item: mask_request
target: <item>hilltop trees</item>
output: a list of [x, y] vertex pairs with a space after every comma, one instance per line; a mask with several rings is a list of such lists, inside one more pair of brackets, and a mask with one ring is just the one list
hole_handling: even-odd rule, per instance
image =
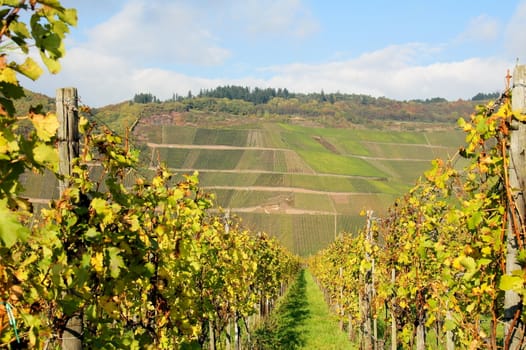
[[142, 104], [149, 103], [156, 103], [161, 101], [155, 96], [150, 93], [139, 93], [134, 95], [133, 102], [138, 103], [144, 103]]
[[263, 89], [257, 87], [251, 90], [249, 87], [233, 86], [221, 86], [210, 90], [205, 89], [200, 91], [198, 97], [212, 97], [217, 98], [238, 99], [257, 104], [262, 104], [266, 103], [275, 97], [288, 98], [294, 96], [286, 89], [281, 89], [269, 88]]
[[492, 93], [479, 93], [472, 97], [471, 101], [479, 101], [490, 100], [498, 98], [500, 94], [499, 92], [494, 92]]

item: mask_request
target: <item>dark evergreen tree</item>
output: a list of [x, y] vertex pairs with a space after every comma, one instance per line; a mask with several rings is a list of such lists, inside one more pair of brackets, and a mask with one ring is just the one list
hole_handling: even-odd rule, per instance
[[139, 93], [134, 95], [133, 102], [138, 103], [146, 104], [147, 103], [157, 102], [159, 101], [158, 98], [150, 93]]
[[492, 93], [479, 93], [474, 96], [473, 96], [471, 100], [474, 101], [492, 100], [497, 99], [500, 95], [500, 93], [498, 92], [494, 92]]

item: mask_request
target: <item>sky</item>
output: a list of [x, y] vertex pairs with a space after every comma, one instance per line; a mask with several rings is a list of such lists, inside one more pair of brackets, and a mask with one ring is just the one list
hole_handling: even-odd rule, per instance
[[292, 92], [330, 92], [352, 93], [403, 100], [443, 97], [449, 100], [469, 99], [480, 92], [495, 92], [504, 90], [507, 68], [512, 72], [516, 64], [526, 64], [526, 0], [476, 0], [238, 0], [62, 0], [63, 7], [78, 9], [78, 25], [72, 29], [66, 40], [66, 56], [62, 59], [62, 71], [56, 75], [46, 74], [35, 82], [22, 82], [26, 88], [53, 96], [57, 88], [75, 86], [83, 104], [98, 107], [130, 100], [138, 93], [151, 93], [162, 100], [171, 98], [174, 94], [183, 95], [226, 85], [285, 88]]

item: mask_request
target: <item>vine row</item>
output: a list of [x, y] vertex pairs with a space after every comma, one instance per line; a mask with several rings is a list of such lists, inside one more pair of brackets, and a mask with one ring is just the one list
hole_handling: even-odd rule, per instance
[[[466, 143], [452, 159], [445, 161], [437, 159], [406, 195], [398, 199], [383, 218], [368, 218], [369, 226], [358, 233], [344, 235], [311, 259], [309, 265], [331, 304], [354, 337], [359, 329], [359, 340], [365, 345], [389, 338], [406, 348], [429, 346], [431, 337], [435, 345], [475, 349], [482, 348], [509, 348], [511, 334], [503, 330], [505, 322], [513, 329], [525, 323], [524, 310], [519, 306], [513, 314], [505, 313], [505, 295], [510, 292], [518, 293], [519, 299], [525, 296], [523, 267], [525, 263], [524, 236], [522, 220], [517, 210], [516, 197], [508, 179], [508, 169], [510, 164], [509, 145], [512, 125], [523, 119], [520, 113], [513, 113], [511, 106], [511, 90], [507, 89], [497, 101], [478, 107], [469, 120], [459, 119], [459, 125], [466, 134]], [[507, 231], [510, 226], [518, 245], [518, 268], [506, 273]], [[381, 335], [374, 336], [371, 323], [381, 322]], [[390, 332], [388, 326], [390, 321], [392, 325]]]

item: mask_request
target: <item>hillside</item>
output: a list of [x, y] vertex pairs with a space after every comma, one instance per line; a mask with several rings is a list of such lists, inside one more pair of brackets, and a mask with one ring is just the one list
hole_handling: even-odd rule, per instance
[[400, 132], [360, 129], [310, 127], [280, 123], [263, 123], [246, 126], [212, 128], [173, 125], [171, 121], [164, 124], [157, 119], [142, 118], [133, 133], [148, 141], [149, 166], [155, 166], [160, 159], [181, 174], [199, 170], [202, 186], [217, 195], [218, 204], [241, 217], [246, 225], [255, 230], [262, 230], [277, 236], [292, 251], [304, 255], [313, 253], [330, 242], [341, 231], [352, 231], [362, 227], [364, 220], [358, 215], [362, 209], [373, 209], [381, 216], [398, 195], [405, 192], [428, 167], [431, 159], [455, 154], [463, 136], [457, 131]]
[[[456, 129], [454, 122], [461, 114], [468, 116], [474, 105], [472, 101], [443, 102], [400, 102], [374, 98], [368, 102], [369, 109], [352, 108], [356, 98], [338, 99], [334, 102], [296, 98], [292, 101], [279, 98], [260, 105], [238, 100], [211, 98], [207, 97], [160, 103], [143, 104], [128, 102], [93, 110], [91, 116], [98, 124], [105, 124], [123, 135], [126, 128], [132, 127], [131, 142], [141, 149], [145, 168], [153, 168], [161, 161], [179, 174], [199, 171], [202, 188], [215, 194], [217, 204], [243, 219], [243, 224], [255, 231], [264, 231], [277, 237], [292, 251], [301, 255], [309, 255], [324, 247], [342, 231], [351, 232], [363, 227], [364, 219], [359, 213], [365, 209], [373, 209], [378, 216], [382, 215], [398, 196], [404, 193], [429, 166], [431, 160], [438, 157], [444, 158], [456, 153], [464, 135]], [[33, 198], [50, 198], [57, 195], [46, 183], [51, 180], [50, 176], [26, 181], [27, 195]], [[420, 113], [434, 114], [429, 118], [416, 118]], [[369, 112], [371, 117], [365, 123], [364, 118]], [[412, 117], [407, 111], [413, 111]]]
[[139, 118], [153, 116], [152, 123], [171, 119], [176, 125], [201, 126], [227, 126], [266, 122], [282, 122], [310, 126], [344, 128], [359, 128], [387, 130], [412, 130], [449, 128], [462, 116], [468, 116], [477, 104], [484, 101], [467, 101], [461, 100], [450, 102], [442, 99], [398, 101], [381, 97], [377, 98], [365, 95], [331, 94], [327, 95], [313, 94], [297, 94], [290, 98], [275, 97], [258, 104], [240, 99], [205, 97], [196, 97], [156, 103], [136, 103], [129, 101], [93, 110], [94, 116], [114, 130], [120, 132], [133, 126]]

